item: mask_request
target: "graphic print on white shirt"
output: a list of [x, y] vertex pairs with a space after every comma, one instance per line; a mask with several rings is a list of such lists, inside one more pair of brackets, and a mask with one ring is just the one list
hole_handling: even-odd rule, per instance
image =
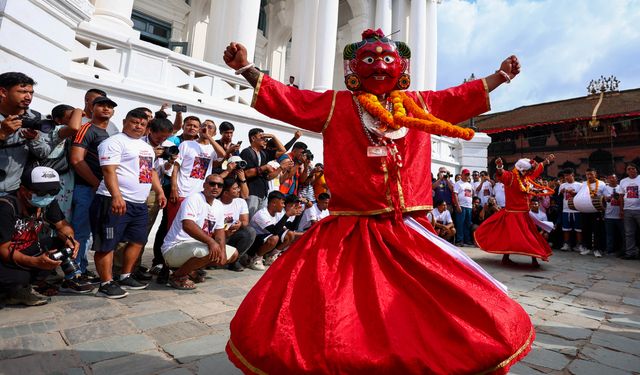
[[616, 191], [620, 194], [624, 194], [624, 210], [640, 210], [640, 176], [635, 177], [637, 178], [632, 179], [628, 177], [621, 180], [619, 185]]
[[[118, 133], [103, 141], [98, 147], [99, 160], [101, 166], [112, 165], [117, 165], [116, 173], [119, 188], [124, 200], [133, 203], [145, 203], [151, 189], [152, 173], [153, 169], [152, 166], [155, 155], [152, 147], [140, 139], [130, 137], [124, 133]], [[111, 196], [103, 179], [98, 187], [97, 194], [107, 196]]]
[[180, 144], [178, 159], [175, 161], [179, 164], [178, 185], [178, 192], [180, 197], [186, 197], [203, 190], [203, 183], [206, 176], [210, 174], [212, 165], [211, 161], [215, 152], [213, 146], [209, 144], [204, 145], [194, 141], [185, 141]]

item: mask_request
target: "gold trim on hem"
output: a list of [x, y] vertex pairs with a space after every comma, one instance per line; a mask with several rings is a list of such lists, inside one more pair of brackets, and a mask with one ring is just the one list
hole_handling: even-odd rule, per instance
[[369, 216], [381, 214], [390, 212], [394, 211], [392, 207], [385, 207], [387, 208], [377, 210], [365, 211], [330, 211], [330, 215], [333, 216]]
[[432, 210], [434, 206], [430, 205], [424, 205], [422, 206], [414, 206], [408, 207], [402, 210], [402, 212], [411, 212], [415, 211]]
[[248, 369], [256, 374], [263, 375], [267, 375], [267, 373], [261, 370], [250, 364], [246, 358], [244, 358], [237, 348], [236, 348], [231, 339], [230, 338], [228, 342], [231, 349], [231, 350], [238, 360]]
[[489, 94], [489, 90], [488, 85], [485, 78], [481, 78], [485, 90], [485, 94], [487, 109], [485, 112], [491, 110], [490, 98]]
[[337, 92], [338, 91], [334, 91], [333, 93], [331, 106], [329, 114], [327, 119], [321, 131], [321, 133], [325, 133], [324, 132], [327, 128], [332, 118], [334, 111], [336, 102]]
[[[493, 372], [510, 364], [515, 359], [519, 356], [531, 345], [531, 341], [533, 337], [534, 332], [534, 328], [532, 326], [528, 337], [524, 344], [513, 354], [506, 359], [495, 366], [489, 369], [475, 374], [476, 375], [482, 375], [487, 374]], [[254, 373], [260, 375], [268, 375], [267, 373], [261, 370], [250, 364], [246, 358], [244, 358], [237, 348], [236, 348], [231, 339], [228, 342], [231, 350], [238, 360], [248, 369]]]
[[254, 89], [253, 98], [252, 97], [251, 107], [255, 107], [255, 105], [257, 101], [258, 95], [261, 85], [262, 81], [264, 77], [264, 73], [261, 72], [258, 79], [257, 83]]
[[496, 370], [504, 367], [508, 365], [516, 358], [525, 350], [531, 345], [531, 341], [533, 337], [534, 329], [532, 326], [529, 335], [524, 345], [519, 348], [514, 354], [494, 367], [490, 369], [476, 374], [477, 375], [482, 375], [490, 373]]

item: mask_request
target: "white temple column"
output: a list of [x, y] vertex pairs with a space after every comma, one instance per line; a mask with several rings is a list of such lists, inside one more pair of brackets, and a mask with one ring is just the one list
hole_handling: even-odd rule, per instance
[[230, 42], [238, 42], [244, 45], [247, 49], [247, 57], [248, 61], [252, 62], [254, 58], [258, 22], [260, 7], [260, 0], [236, 0], [232, 1], [222, 0], [211, 0], [210, 14], [206, 40], [207, 45], [204, 56], [204, 60], [219, 65], [226, 66], [222, 58], [224, 50]]
[[295, 80], [295, 84], [300, 85], [300, 81], [303, 71], [301, 62], [302, 60], [302, 56], [305, 52], [306, 47], [305, 43], [306, 39], [304, 20], [304, 0], [294, 0], [294, 17], [292, 23], [292, 32], [291, 49], [287, 52], [290, 56], [289, 65], [287, 68], [289, 75], [294, 76]]
[[400, 31], [398, 33], [393, 35], [392, 38], [393, 40], [400, 41], [407, 43], [409, 42], [409, 34], [408, 9], [409, 7], [408, 0], [396, 0], [392, 2], [392, 32]]
[[335, 55], [337, 34], [338, 12], [339, 0], [323, 0], [319, 2], [318, 9], [315, 56], [315, 73], [313, 91], [322, 91], [331, 90], [333, 83], [333, 76], [335, 61]]
[[131, 17], [134, 0], [95, 0], [94, 4], [95, 10], [92, 18], [90, 22], [93, 26], [109, 30], [112, 33], [118, 33], [137, 37], [140, 33], [133, 29], [133, 24]]
[[296, 36], [302, 38], [303, 47], [301, 51], [299, 62], [299, 88], [312, 90], [314, 86], [314, 76], [316, 44], [317, 36], [316, 38], [318, 19], [317, 14], [319, 0], [301, 0], [303, 22], [301, 26], [303, 30], [296, 30], [300, 34]]
[[427, 12], [427, 3], [432, 0], [411, 0], [410, 31], [409, 45], [412, 51], [411, 64], [411, 89], [416, 90], [424, 90], [426, 82], [426, 72], [427, 40], [427, 22], [426, 18]]
[[437, 68], [437, 10], [438, 0], [427, 0], [426, 7], [426, 35], [425, 54], [426, 52], [424, 70], [425, 75], [424, 82], [424, 88], [427, 90], [436, 90]]
[[381, 28], [385, 35], [389, 35], [396, 30], [392, 30], [392, 0], [376, 0], [375, 22], [374, 29]]

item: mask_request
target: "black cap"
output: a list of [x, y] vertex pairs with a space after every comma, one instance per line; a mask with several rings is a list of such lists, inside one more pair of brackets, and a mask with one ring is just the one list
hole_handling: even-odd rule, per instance
[[96, 104], [103, 103], [107, 103], [115, 107], [117, 106], [117, 103], [105, 96], [100, 96], [95, 98], [92, 104], [93, 105], [95, 106]]

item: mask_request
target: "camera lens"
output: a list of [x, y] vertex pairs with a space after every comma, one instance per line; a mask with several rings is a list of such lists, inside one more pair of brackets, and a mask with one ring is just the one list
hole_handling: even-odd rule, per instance
[[67, 275], [72, 274], [76, 272], [76, 268], [73, 262], [68, 258], [66, 260], [62, 262], [60, 266], [65, 275]]

